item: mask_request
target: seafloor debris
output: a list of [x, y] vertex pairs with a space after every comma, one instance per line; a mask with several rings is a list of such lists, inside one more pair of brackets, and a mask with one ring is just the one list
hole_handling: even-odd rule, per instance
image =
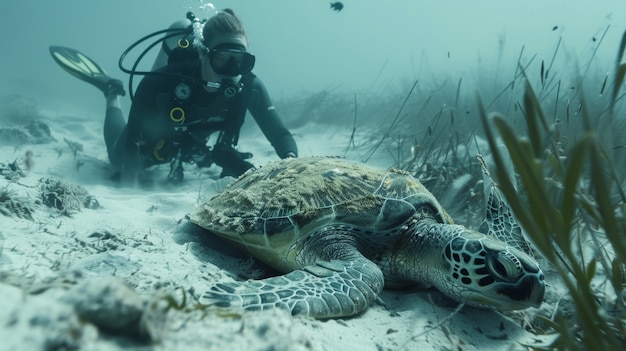
[[33, 220], [33, 216], [34, 210], [28, 205], [26, 201], [21, 201], [20, 199], [16, 198], [14, 194], [5, 188], [0, 190], [0, 214], [9, 217], [16, 217], [31, 220]]
[[68, 138], [64, 138], [64, 140], [72, 152], [73, 155], [75, 159], [76, 159], [78, 152], [82, 152], [83, 150], [83, 145], [77, 142], [72, 141], [67, 139]]
[[27, 144], [43, 144], [55, 141], [51, 134], [50, 128], [46, 123], [42, 121], [43, 116], [39, 111], [36, 102], [32, 99], [17, 95], [0, 96], [0, 145], [6, 145], [19, 146]]
[[111, 334], [122, 335], [146, 341], [155, 341], [160, 339], [163, 318], [163, 314], [157, 313], [132, 289], [117, 278], [111, 277], [99, 277], [95, 279], [88, 279], [69, 290], [63, 300], [73, 306], [75, 311], [80, 318], [95, 325], [100, 329]]
[[39, 181], [39, 188], [43, 204], [49, 207], [57, 209], [67, 215], [78, 212], [83, 208], [93, 209], [97, 209], [101, 207], [99, 203], [95, 197], [89, 194], [85, 188], [79, 185], [69, 184], [55, 178], [44, 178]]
[[7, 180], [11, 182], [17, 182], [21, 178], [26, 176], [25, 172], [22, 169], [20, 164], [23, 162], [19, 159], [16, 159], [15, 161], [8, 163], [4, 163], [0, 162], [0, 176], [4, 177]]
[[[0, 282], [0, 296], [4, 296], [0, 303], [0, 324], [12, 333], [11, 337], [3, 339], [3, 350], [77, 350], [107, 337], [96, 340], [95, 328], [103, 334], [115, 337], [120, 343], [133, 344], [140, 342], [149, 349], [148, 344], [160, 341], [165, 327], [166, 316], [163, 309], [145, 299], [117, 278], [104, 276], [86, 279], [67, 285], [53, 286], [42, 293], [25, 295], [20, 287]], [[88, 349], [103, 349], [96, 346]]]
[[0, 97], [0, 124], [5, 125], [23, 125], [42, 118], [42, 116], [34, 99], [18, 95], [4, 95]]
[[13, 145], [18, 146], [28, 144], [46, 144], [55, 141], [51, 134], [50, 128], [44, 121], [36, 120], [23, 125], [4, 127], [0, 128], [0, 145]]

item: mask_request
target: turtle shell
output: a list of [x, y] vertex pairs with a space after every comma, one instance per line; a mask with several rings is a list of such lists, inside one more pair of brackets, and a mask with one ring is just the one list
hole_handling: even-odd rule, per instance
[[192, 212], [191, 221], [210, 231], [239, 243], [248, 248], [256, 257], [281, 270], [289, 270], [295, 268], [288, 252], [293, 252], [293, 244], [320, 227], [339, 224], [352, 228], [363, 235], [391, 231], [405, 224], [418, 210], [427, 209], [442, 223], [453, 222], [432, 194], [415, 178], [403, 171], [378, 169], [364, 164], [339, 158], [310, 157], [306, 158], [287, 159], [272, 163], [244, 175], [221, 192]]

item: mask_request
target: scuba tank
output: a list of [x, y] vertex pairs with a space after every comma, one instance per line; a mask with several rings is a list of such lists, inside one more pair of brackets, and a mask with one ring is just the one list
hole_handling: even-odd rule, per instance
[[[179, 35], [164, 38], [161, 48], [158, 53], [154, 63], [152, 67], [152, 71], [155, 71], [164, 67], [168, 64], [168, 59], [171, 52], [178, 47], [187, 43], [191, 46], [193, 42], [192, 34], [186, 34], [182, 33]], [[176, 21], [167, 29], [173, 32], [177, 30], [184, 30], [188, 28], [192, 25], [192, 21], [187, 19]]]
[[[200, 28], [205, 21], [200, 21], [192, 12], [188, 12], [185, 20], [177, 21], [168, 28], [163, 30], [156, 31], [141, 38], [129, 46], [120, 56], [118, 63], [119, 69], [124, 72], [129, 74], [129, 95], [131, 100], [134, 98], [133, 81], [135, 75], [153, 75], [172, 76], [189, 80], [203, 82], [201, 78], [197, 77], [185, 76], [175, 73], [166, 72], [159, 70], [169, 64], [173, 52], [179, 53], [178, 48], [184, 48], [186, 53], [184, 56], [197, 55], [194, 45], [196, 30]], [[123, 65], [127, 55], [137, 47], [152, 38], [164, 33], [163, 37], [157, 39], [148, 45], [137, 57], [132, 67], [128, 68]], [[161, 44], [159, 51], [150, 71], [141, 71], [136, 68], [148, 52], [159, 44]]]

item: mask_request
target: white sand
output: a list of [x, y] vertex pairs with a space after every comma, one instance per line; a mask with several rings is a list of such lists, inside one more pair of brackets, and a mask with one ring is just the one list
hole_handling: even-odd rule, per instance
[[[187, 221], [184, 217], [201, 201], [225, 186], [227, 180], [215, 180], [217, 169], [200, 172], [187, 165], [184, 184], [175, 187], [163, 185], [169, 166], [149, 170], [156, 184], [152, 189], [121, 188], [109, 179], [112, 173], [108, 164], [101, 134], [102, 120], [88, 120], [72, 117], [52, 116], [46, 119], [57, 142], [42, 145], [0, 146], [0, 163], [7, 164], [23, 157], [27, 149], [33, 152], [34, 165], [26, 176], [12, 183], [0, 175], [0, 190], [6, 189], [12, 197], [33, 210], [31, 219], [0, 215], [0, 308], [0, 350], [56, 350], [60, 349], [103, 350], [152, 350], [511, 350], [524, 348], [519, 344], [535, 345], [546, 342], [547, 338], [525, 331], [521, 323], [524, 313], [506, 317], [496, 312], [466, 307], [451, 317], [457, 306], [435, 290], [385, 291], [381, 297], [384, 305], [376, 303], [357, 317], [324, 321], [292, 317], [282, 312], [246, 313], [241, 317], [171, 309], [167, 314], [161, 311], [167, 295], [182, 300], [182, 291], [196, 295], [218, 282], [266, 276], [271, 273], [248, 256], [238, 252]], [[41, 204], [38, 180], [52, 176], [70, 184], [82, 185], [99, 202], [100, 208], [75, 210], [69, 216]], [[307, 126], [294, 131], [302, 156], [343, 154], [351, 130], [335, 130], [331, 127]], [[249, 128], [240, 143], [243, 151], [253, 151], [258, 166], [277, 158], [257, 128]], [[81, 143], [85, 149], [74, 158], [63, 138]], [[142, 332], [155, 342], [139, 342], [135, 336]], [[383, 157], [378, 157], [373, 163], [384, 168], [390, 165]], [[77, 169], [77, 161], [84, 163]]]

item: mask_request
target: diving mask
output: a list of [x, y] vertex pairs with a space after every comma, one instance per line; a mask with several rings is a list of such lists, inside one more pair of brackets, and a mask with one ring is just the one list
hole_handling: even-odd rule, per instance
[[255, 62], [255, 56], [250, 53], [248, 53], [243, 45], [231, 43], [226, 43], [218, 45], [206, 53], [210, 64], [214, 72], [220, 75], [233, 77], [247, 73], [248, 73], [253, 69]]

